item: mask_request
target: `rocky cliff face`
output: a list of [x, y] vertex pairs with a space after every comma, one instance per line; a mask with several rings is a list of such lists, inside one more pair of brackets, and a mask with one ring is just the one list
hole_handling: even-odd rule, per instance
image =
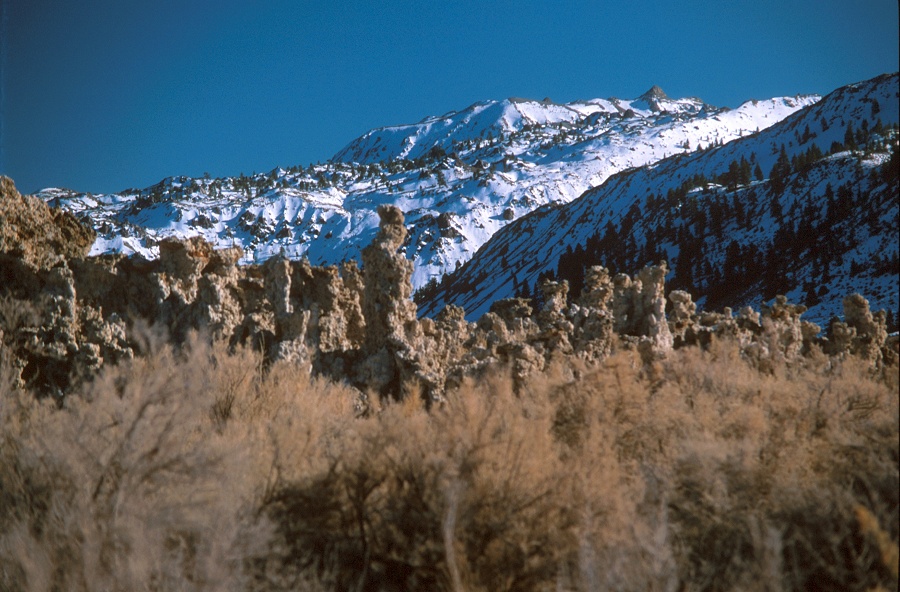
[[11, 179], [0, 176], [0, 252], [8, 253], [16, 255], [29, 264], [40, 267], [50, 267], [60, 258], [81, 257], [86, 256], [97, 236], [93, 230], [79, 223], [71, 213], [57, 208], [50, 208], [41, 200], [20, 194]]
[[569, 302], [566, 282], [543, 283], [544, 308], [535, 314], [528, 299], [514, 298], [496, 301], [476, 323], [466, 322], [463, 309], [450, 305], [434, 318], [417, 319], [411, 284], [412, 264], [399, 252], [407, 235], [402, 212], [394, 206], [379, 207], [380, 231], [363, 253], [363, 270], [354, 263], [325, 267], [275, 257], [260, 265], [238, 265], [241, 249], [215, 250], [201, 238], [162, 241], [158, 260], [112, 255], [85, 257], [92, 235], [72, 218], [18, 195], [9, 179], [2, 179], [0, 266], [0, 355], [22, 381], [49, 395], [62, 396], [72, 384], [95, 373], [101, 366], [137, 356], [148, 347], [144, 326], [153, 325], [179, 342], [195, 331], [231, 344], [256, 347], [268, 362], [283, 360], [307, 366], [310, 372], [352, 384], [362, 392], [391, 397], [422, 396], [427, 402], [439, 401], [447, 388], [492, 369], [508, 368], [522, 387], [556, 355], [577, 356], [589, 363], [604, 359], [614, 348], [634, 348], [647, 363], [682, 345], [706, 345], [715, 337], [732, 336], [742, 344], [744, 354], [764, 365], [780, 360], [792, 361], [818, 346], [831, 355], [859, 355], [875, 365], [897, 362], [896, 338], [889, 342], [883, 313], [872, 314], [865, 299], [855, 295], [845, 300], [845, 321], [832, 324], [830, 341], [818, 337], [819, 327], [799, 319], [806, 307], [791, 305], [783, 298], [760, 313], [746, 307], [736, 316], [729, 311], [698, 315], [689, 293], [672, 291], [670, 313], [666, 317], [665, 264], [647, 267], [632, 277], [594, 266], [587, 275], [585, 288], [576, 302]]

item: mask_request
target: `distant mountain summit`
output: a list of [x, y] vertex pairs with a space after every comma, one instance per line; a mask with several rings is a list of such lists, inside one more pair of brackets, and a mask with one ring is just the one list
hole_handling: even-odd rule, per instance
[[[450, 303], [464, 308], [469, 319], [478, 319], [498, 298], [535, 295], [543, 278], [570, 281], [570, 295], [577, 298], [591, 265], [602, 265], [614, 272], [632, 273], [646, 265], [668, 261], [670, 289], [684, 289], [709, 308], [758, 306], [780, 294], [810, 307], [807, 317], [824, 325], [832, 315], [842, 314], [842, 297], [858, 291], [872, 302], [872, 308], [898, 312], [900, 280], [898, 257], [900, 202], [898, 124], [900, 78], [896, 73], [840, 88], [757, 133], [723, 144], [678, 154], [649, 165], [619, 172], [569, 203], [544, 206], [498, 231], [465, 266], [419, 296], [424, 314], [434, 314]], [[739, 112], [753, 105], [768, 111], [769, 101], [741, 105]], [[661, 95], [656, 86], [638, 100], [648, 102], [648, 95]], [[712, 119], [725, 120], [732, 112], [715, 114]], [[700, 117], [688, 121], [689, 128], [705, 120]]]
[[640, 96], [638, 100], [647, 104], [652, 111], [660, 111], [664, 110], [663, 104], [670, 101], [669, 98], [663, 90], [658, 86], [654, 85], [646, 92]]
[[640, 96], [640, 99], [645, 100], [658, 99], [664, 100], [668, 100], [668, 97], [664, 91], [657, 85], [653, 85], [647, 92]]
[[735, 109], [721, 109], [694, 98], [671, 99], [655, 87], [637, 99], [592, 99], [562, 104], [524, 99], [477, 102], [462, 110], [425, 118], [418, 123], [377, 128], [355, 139], [325, 164], [274, 169], [268, 172], [228, 178], [169, 177], [154, 186], [101, 196], [60, 189], [46, 189], [37, 194], [47, 201], [76, 213], [99, 233], [92, 253], [125, 252], [157, 257], [159, 241], [167, 237], [201, 236], [220, 247], [242, 246], [246, 261], [259, 261], [278, 254], [293, 258], [308, 257], [313, 264], [331, 264], [360, 256], [361, 248], [372, 240], [378, 228], [377, 206], [385, 204], [400, 206], [410, 229], [404, 252], [414, 263], [413, 284], [420, 288], [462, 265], [500, 229], [540, 207], [568, 203], [622, 171], [653, 165], [666, 158], [718, 146], [757, 132], [818, 101], [818, 96], [782, 97], [746, 103]]
[[[629, 119], [652, 119], [662, 111], [683, 115], [696, 115], [705, 109], [715, 113], [721, 110], [695, 98], [671, 100], [655, 85], [647, 93], [633, 100], [611, 99], [595, 99], [561, 104], [552, 102], [549, 98], [539, 101], [515, 97], [500, 101], [485, 101], [476, 103], [463, 110], [425, 119], [415, 124], [377, 128], [357, 138], [335, 156], [332, 161], [367, 163], [375, 163], [398, 158], [415, 158], [436, 147], [446, 151], [452, 150], [454, 144], [491, 135], [512, 134], [538, 126], [545, 126], [585, 130], [603, 119], [617, 116]], [[601, 131], [610, 131], [611, 126]]]

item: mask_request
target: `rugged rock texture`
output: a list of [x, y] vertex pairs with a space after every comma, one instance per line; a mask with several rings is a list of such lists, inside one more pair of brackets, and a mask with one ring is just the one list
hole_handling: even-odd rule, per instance
[[383, 394], [389, 391], [396, 392], [399, 386], [398, 381], [409, 382], [421, 368], [421, 364], [413, 343], [420, 336], [416, 316], [416, 307], [412, 300], [412, 263], [398, 252], [407, 236], [403, 213], [396, 206], [381, 206], [377, 209], [380, 219], [380, 229], [373, 243], [366, 247], [362, 253], [364, 286], [363, 310], [366, 328], [365, 349], [367, 355], [358, 379]]
[[819, 327], [799, 319], [806, 307], [790, 304], [783, 296], [758, 313], [747, 307], [737, 314], [698, 312], [689, 293], [676, 290], [669, 295], [670, 311], [666, 319], [665, 264], [646, 267], [633, 277], [621, 273], [612, 278], [602, 266], [589, 269], [581, 298], [570, 303], [567, 283], [547, 281], [542, 285], [544, 308], [535, 314], [530, 300], [517, 298], [496, 301], [477, 323], [466, 322], [463, 309], [450, 305], [434, 319], [417, 319], [411, 284], [412, 265], [399, 251], [406, 237], [403, 213], [393, 205], [380, 208], [380, 232], [364, 251], [362, 271], [352, 262], [326, 268], [275, 257], [260, 265], [239, 266], [240, 249], [213, 250], [203, 239], [163, 240], [158, 261], [118, 256], [84, 257], [93, 235], [74, 219], [21, 196], [4, 178], [0, 233], [0, 358], [10, 363], [19, 379], [47, 395], [62, 396], [70, 386], [105, 365], [138, 355], [148, 347], [146, 325], [153, 325], [178, 342], [197, 330], [215, 339], [257, 347], [269, 362], [284, 360], [309, 367], [310, 372], [352, 384], [362, 392], [385, 397], [421, 396], [431, 404], [466, 377], [506, 368], [522, 388], [533, 373], [544, 370], [554, 356], [576, 356], [591, 364], [605, 358], [616, 348], [636, 349], [648, 364], [676, 347], [709, 344], [714, 338], [731, 337], [740, 342], [744, 354], [764, 368], [795, 361], [816, 347], [834, 356], [859, 356], [876, 366], [897, 363], [897, 339], [888, 340], [884, 313], [871, 313], [867, 301], [857, 294], [844, 300], [845, 321], [831, 323], [828, 339], [818, 337]]
[[852, 354], [867, 360], [876, 365], [885, 362], [897, 364], [897, 339], [888, 340], [886, 315], [883, 310], [873, 314], [870, 310], [868, 301], [858, 293], [844, 298], [843, 305], [845, 322], [832, 321], [830, 331], [832, 337], [827, 351], [834, 355]]
[[26, 262], [37, 267], [50, 267], [61, 258], [84, 257], [88, 252], [96, 237], [95, 233], [89, 228], [80, 224], [72, 214], [59, 209], [52, 209], [39, 199], [21, 195], [16, 189], [12, 180], [0, 175], [0, 252], [9, 253], [22, 258]]

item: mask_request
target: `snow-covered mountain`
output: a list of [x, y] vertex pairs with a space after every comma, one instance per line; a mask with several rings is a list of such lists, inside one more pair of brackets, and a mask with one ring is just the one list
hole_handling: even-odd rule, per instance
[[900, 85], [897, 73], [844, 87], [759, 133], [710, 149], [674, 156], [638, 169], [621, 172], [570, 203], [546, 205], [497, 232], [464, 267], [419, 293], [420, 314], [434, 314], [446, 304], [463, 305], [470, 320], [481, 316], [495, 299], [533, 293], [541, 275], [568, 279], [577, 293], [586, 265], [603, 264], [615, 272], [631, 272], [662, 259], [669, 261], [671, 288], [686, 288], [705, 304], [716, 307], [749, 304], [755, 306], [779, 293], [812, 306], [806, 317], [821, 323], [841, 311], [841, 297], [858, 291], [871, 300], [873, 307], [898, 311], [898, 121]]
[[600, 99], [560, 104], [520, 99], [480, 102], [460, 111], [412, 124], [375, 129], [352, 142], [327, 163], [222, 179], [170, 177], [149, 188], [127, 190], [111, 195], [94, 195], [62, 189], [46, 189], [36, 194], [53, 205], [65, 207], [90, 223], [99, 234], [91, 254], [113, 252], [140, 253], [149, 258], [157, 256], [157, 242], [164, 237], [201, 235], [219, 247], [238, 245], [245, 249], [246, 261], [258, 261], [280, 253], [295, 259], [306, 255], [313, 264], [331, 264], [359, 256], [378, 228], [377, 206], [389, 203], [401, 207], [411, 230], [405, 253], [415, 262], [414, 285], [420, 287], [464, 263], [499, 230], [543, 205], [568, 203], [618, 172], [651, 164], [670, 156], [713, 147], [755, 133], [820, 100], [818, 96], [785, 97], [745, 103], [735, 109], [717, 108], [693, 98], [671, 100], [655, 86], [635, 100]]

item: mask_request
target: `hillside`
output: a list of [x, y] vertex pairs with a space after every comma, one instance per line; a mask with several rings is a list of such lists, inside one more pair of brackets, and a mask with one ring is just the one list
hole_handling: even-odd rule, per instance
[[3, 234], [0, 249], [0, 590], [31, 591], [61, 590], [386, 591], [580, 592], [669, 590], [895, 590], [898, 572], [898, 338], [858, 294], [843, 299], [845, 322], [835, 322], [827, 339], [800, 317], [804, 309], [780, 299], [760, 312], [694, 314], [689, 293], [664, 289], [665, 267], [650, 266], [629, 277], [592, 267], [576, 306], [567, 305], [567, 284], [543, 281], [544, 308], [535, 313], [524, 298], [497, 301], [477, 323], [466, 323], [461, 309], [449, 306], [435, 319], [417, 318], [411, 283], [412, 263], [399, 252], [407, 234], [399, 208], [379, 207], [380, 232], [362, 254], [363, 266], [319, 267], [274, 256], [262, 264], [238, 265], [241, 249], [214, 250], [201, 238], [161, 241], [159, 260], [113, 255], [85, 257], [91, 232], [69, 216], [17, 193], [11, 180], [0, 176], [0, 215], [27, 231]]
[[418, 294], [422, 314], [434, 314], [447, 303], [464, 307], [470, 319], [478, 318], [498, 298], [532, 294], [540, 276], [571, 280], [576, 296], [587, 267], [601, 263], [617, 273], [662, 260], [669, 261], [672, 286], [694, 293], [701, 305], [738, 307], [747, 304], [756, 306], [780, 293], [811, 306], [807, 318], [823, 323], [842, 309], [839, 296], [858, 291], [872, 300], [873, 308], [898, 309], [898, 191], [897, 172], [898, 74], [892, 74], [844, 87], [765, 130], [718, 147], [668, 158], [643, 168], [621, 172], [569, 204], [548, 204], [497, 233], [464, 268]]
[[305, 256], [316, 266], [360, 258], [362, 247], [370, 242], [378, 229], [377, 206], [391, 204], [402, 208], [411, 231], [403, 252], [414, 262], [413, 284], [417, 289], [468, 260], [495, 232], [540, 206], [569, 202], [621, 171], [650, 164], [674, 154], [686, 153], [752, 134], [817, 101], [818, 96], [798, 96], [746, 102], [735, 109], [717, 108], [697, 99], [669, 99], [657, 86], [635, 100], [598, 99], [561, 104], [521, 99], [480, 102], [462, 110], [409, 125], [378, 128], [353, 141], [328, 163], [275, 169], [267, 173], [217, 179], [210, 178], [170, 177], [151, 187], [98, 196], [64, 189], [45, 189], [37, 195], [52, 205], [73, 211], [99, 234], [91, 253], [139, 253], [150, 259], [159, 256], [158, 242], [167, 237], [183, 238], [201, 236], [219, 248], [238, 246], [244, 249], [244, 262], [261, 261], [281, 253], [294, 260]]

